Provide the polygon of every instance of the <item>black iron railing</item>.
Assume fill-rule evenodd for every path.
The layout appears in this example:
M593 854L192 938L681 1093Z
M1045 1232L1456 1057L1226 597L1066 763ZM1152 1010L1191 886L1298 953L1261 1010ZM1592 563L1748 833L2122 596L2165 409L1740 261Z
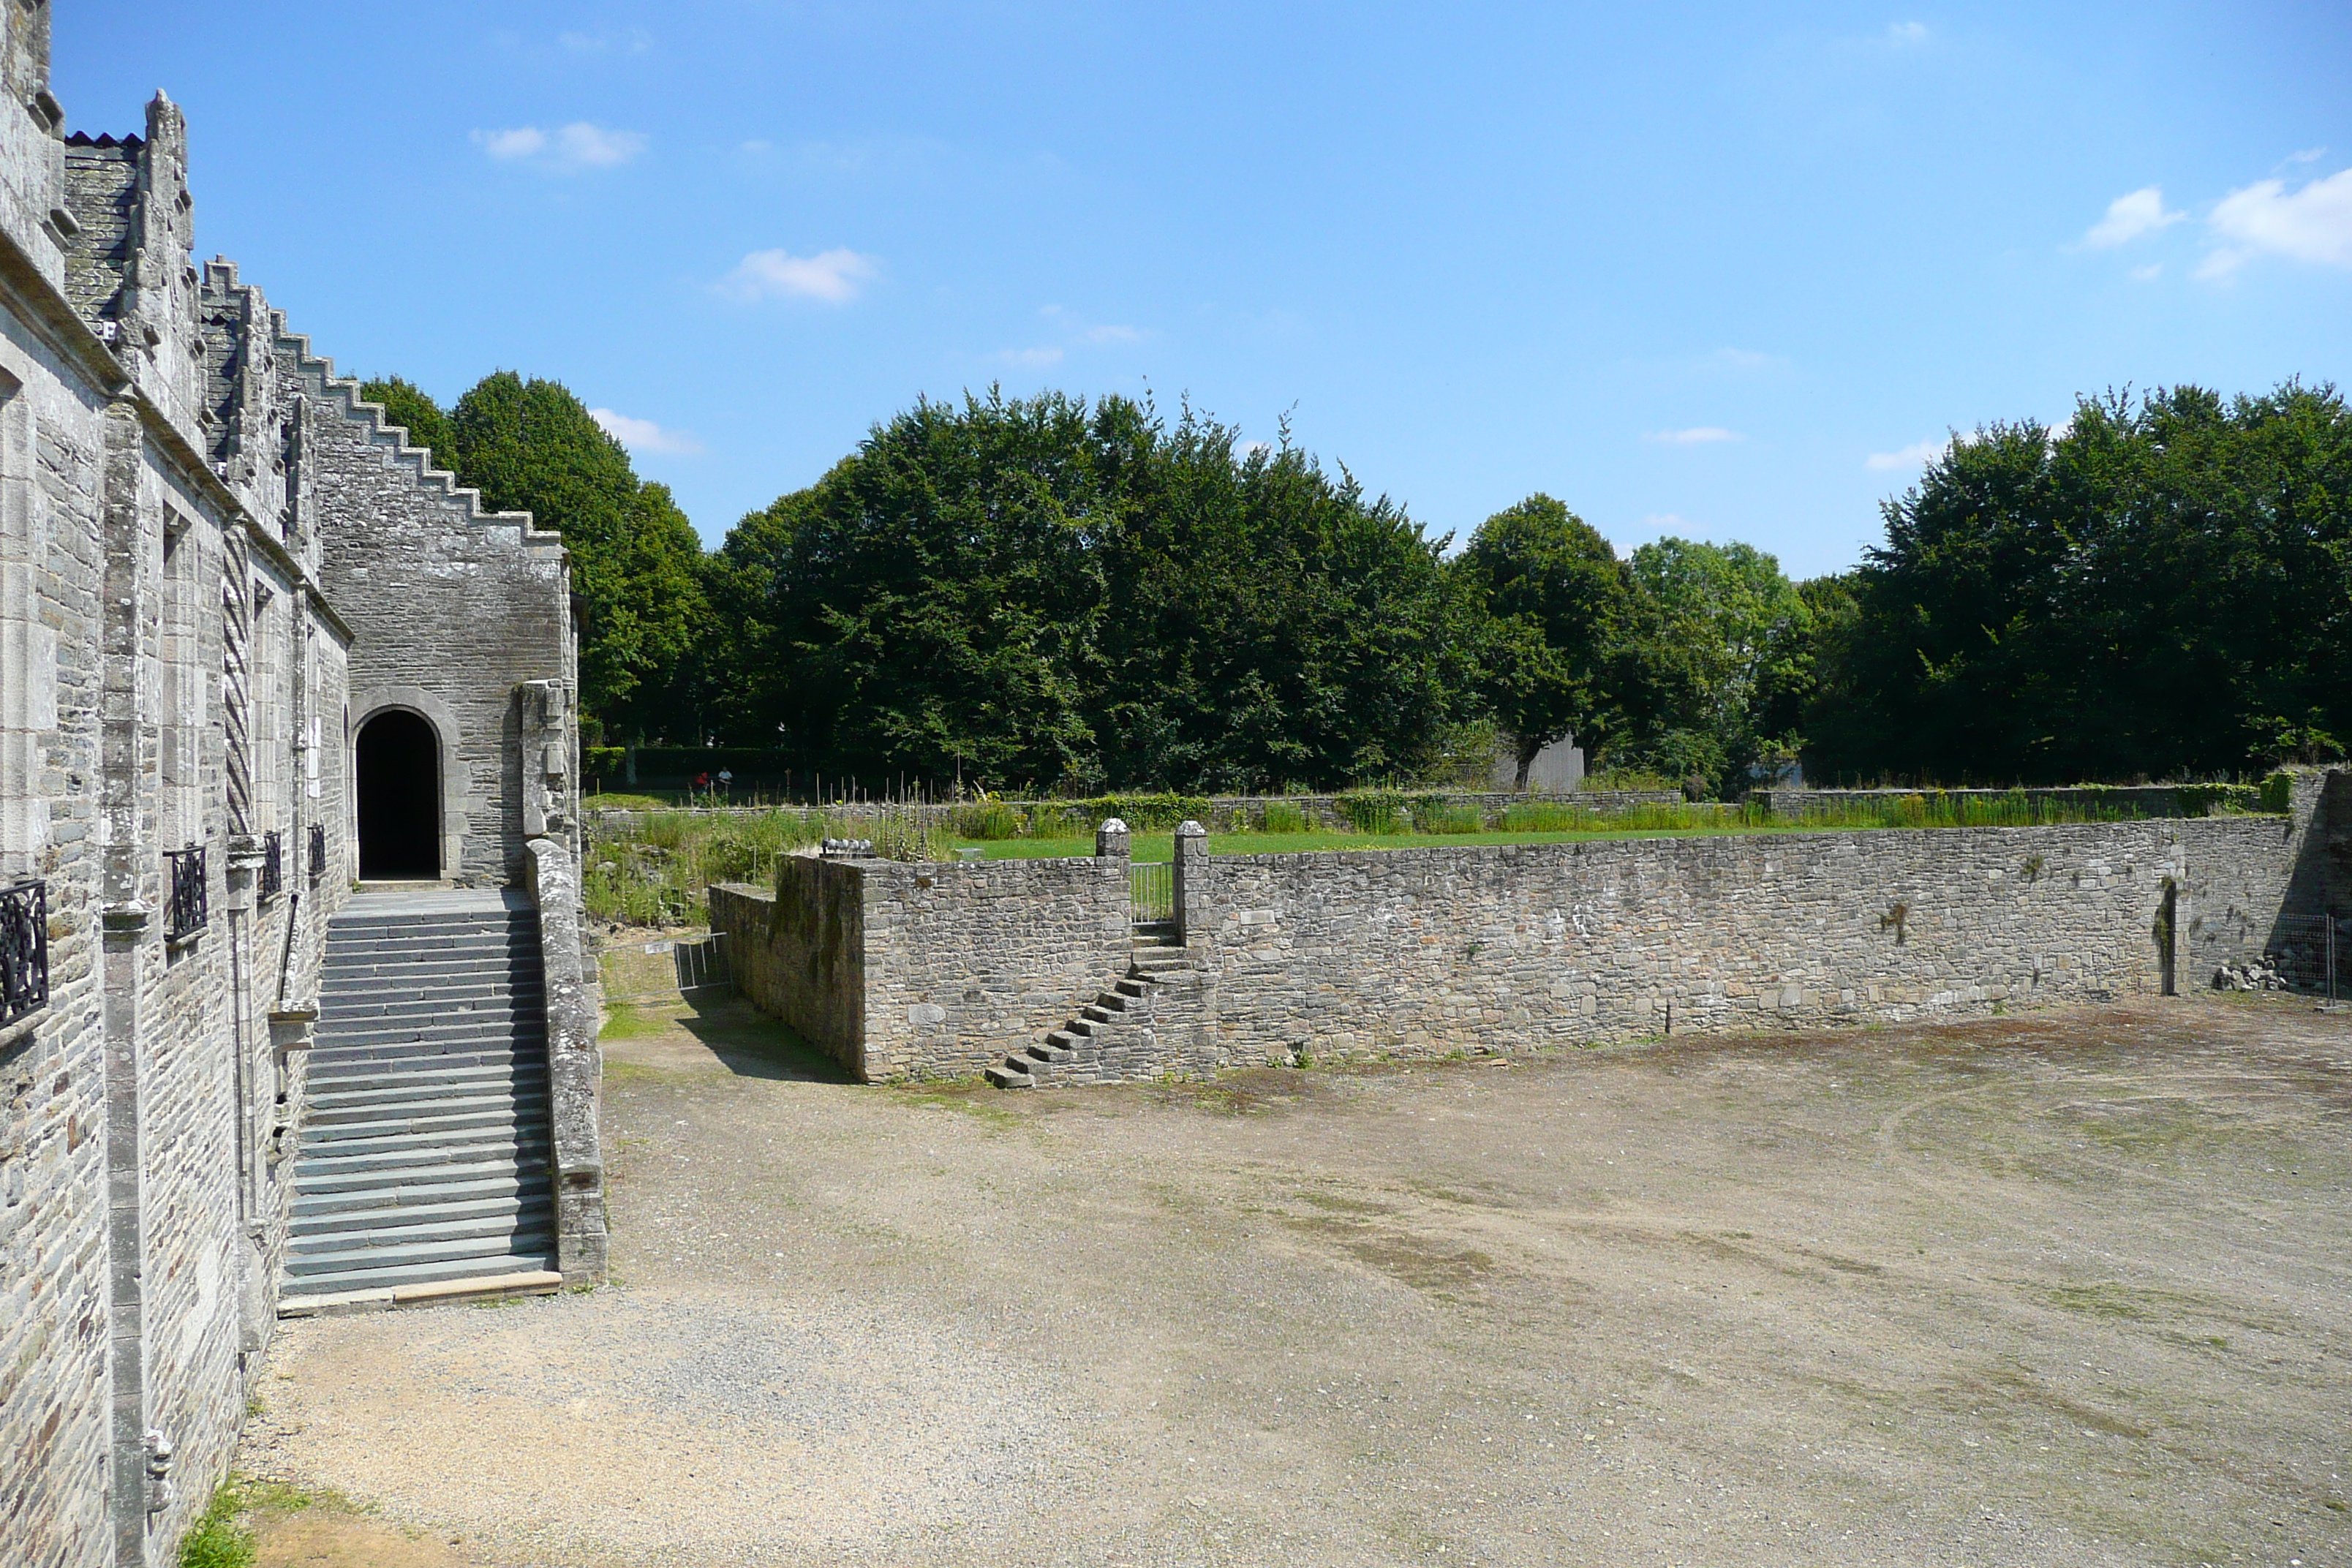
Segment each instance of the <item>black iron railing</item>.
M40 880L30 880L0 889L0 1027L47 1006L49 988L47 936L46 887Z
M278 895L283 889L283 856L282 835L279 830L271 830L263 837L262 859L259 870L259 896L265 900Z
M176 941L202 931L208 923L205 849L200 846L192 846L183 850L164 852L171 878L166 921L166 939Z
M327 838L324 825L313 823L309 828L307 852L307 876L310 884L315 889L322 879L326 871L327 851Z

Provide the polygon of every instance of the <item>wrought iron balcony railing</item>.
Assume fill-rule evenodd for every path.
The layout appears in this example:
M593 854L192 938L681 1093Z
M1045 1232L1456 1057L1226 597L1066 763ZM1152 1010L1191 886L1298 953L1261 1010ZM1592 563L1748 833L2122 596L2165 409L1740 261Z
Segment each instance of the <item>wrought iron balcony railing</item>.
M49 988L45 882L30 880L0 889L0 1028L47 1006Z
M327 837L324 824L314 823L309 827L307 851L307 875L310 885L315 889L320 882L326 871L327 853Z
M208 925L207 886L205 851L202 846L191 846L185 849L164 852L170 875L166 925L166 939L175 941L198 933Z
M259 868L259 896L265 900L277 896L283 889L283 837L281 831L273 829L263 837L261 865Z

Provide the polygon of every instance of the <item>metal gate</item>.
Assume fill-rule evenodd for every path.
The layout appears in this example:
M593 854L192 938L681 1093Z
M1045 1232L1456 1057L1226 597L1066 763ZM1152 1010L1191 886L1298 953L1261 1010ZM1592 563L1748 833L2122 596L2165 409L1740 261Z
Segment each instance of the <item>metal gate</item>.
M1173 924L1175 918L1173 889L1172 863L1139 863L1131 865L1131 923L1137 927L1164 927Z

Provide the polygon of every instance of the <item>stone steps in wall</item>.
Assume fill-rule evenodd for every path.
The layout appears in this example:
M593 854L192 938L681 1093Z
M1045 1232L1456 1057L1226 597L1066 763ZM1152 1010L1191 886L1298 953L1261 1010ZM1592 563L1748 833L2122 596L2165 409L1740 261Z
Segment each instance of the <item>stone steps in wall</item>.
M987 1080L1000 1089L1031 1089L1045 1083L1070 1083L1100 1080L1104 1061L1122 1052L1121 1037L1140 1027L1150 989L1171 973L1195 968L1195 962L1186 951L1152 933L1139 933L1129 974L1103 992L1060 1029L1049 1033L1043 1041L982 1069Z
M535 915L520 910L386 916L379 909L353 918L348 910L330 923L304 1119L296 1146L289 1241L281 1280L281 1310L336 1310L353 1299L462 1299L473 1280L537 1280L503 1289L549 1289L556 1257L545 1015Z

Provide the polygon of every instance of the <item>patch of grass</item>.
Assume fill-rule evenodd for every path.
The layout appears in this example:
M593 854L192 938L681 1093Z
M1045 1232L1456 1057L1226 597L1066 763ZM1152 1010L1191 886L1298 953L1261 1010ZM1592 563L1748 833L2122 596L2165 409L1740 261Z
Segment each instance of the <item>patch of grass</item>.
M257 1542L240 1517L244 1508L244 1489L234 1474L216 1488L205 1510L182 1541L178 1568L249 1568L256 1557Z
M610 1006L608 1018L598 1037L600 1040L621 1040L654 1037L667 1032L672 1024L668 1018L647 1016L632 1004L621 1003Z
M663 808L674 803L652 795L612 792L583 795L582 804L584 810L624 809L628 810L656 810Z

